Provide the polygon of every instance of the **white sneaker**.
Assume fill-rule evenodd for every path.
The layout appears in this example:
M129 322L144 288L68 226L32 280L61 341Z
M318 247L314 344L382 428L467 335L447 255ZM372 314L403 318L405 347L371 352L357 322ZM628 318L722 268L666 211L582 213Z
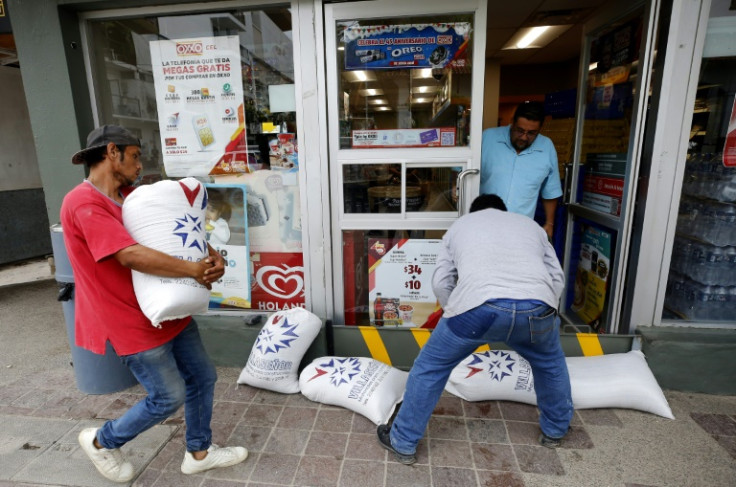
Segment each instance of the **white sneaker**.
M135 473L134 468L130 462L125 461L121 451L118 449L95 448L94 442L98 429L96 428L86 428L78 435L78 440L84 452L85 452L101 475L114 482L128 482L134 477Z
M203 472L211 469L236 465L246 459L248 455L248 451L242 447L222 447L212 444L208 449L208 454L203 460L196 460L189 451L185 452L185 456L181 466L182 473L187 474L193 474Z

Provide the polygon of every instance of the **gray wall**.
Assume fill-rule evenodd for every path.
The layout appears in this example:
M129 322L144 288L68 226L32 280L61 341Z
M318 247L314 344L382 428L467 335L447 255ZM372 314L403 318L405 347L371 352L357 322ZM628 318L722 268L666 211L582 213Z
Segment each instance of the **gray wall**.
M41 178L38 166L33 136L21 76L21 69L0 66L0 84L3 90L3 98L0 104L0 265L51 254L48 219Z
M0 105L0 158L0 191L42 188L42 183L39 171L29 116L22 82L20 69L0 66L0 84L3 88L3 99Z
M72 165L69 157L81 148L79 126L89 126L89 122L81 124L76 115L66 51L71 48L62 37L60 13L55 0L32 1L9 0L14 36L23 75L23 85L26 97L40 175L44 190L48 219L52 223L58 222L60 205L64 195L84 178L83 169ZM76 74L84 80L86 74L82 71ZM75 51L81 59L81 48Z

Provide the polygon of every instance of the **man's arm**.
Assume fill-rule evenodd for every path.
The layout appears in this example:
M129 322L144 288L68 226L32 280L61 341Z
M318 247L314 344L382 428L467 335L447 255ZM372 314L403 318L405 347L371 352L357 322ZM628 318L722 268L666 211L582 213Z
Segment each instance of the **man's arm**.
M446 248L446 243L443 238L443 247L438 256L437 265L432 278L433 291L443 309L446 305L452 292L457 284L457 270Z
M549 242L543 242L545 253L543 261L552 280L553 289L558 302L559 304L564 287L565 279L563 271L554 249Z
M211 284L221 278L224 273L224 261L218 253L208 245L208 257L199 262L194 262L176 258L164 253L139 244L126 247L112 255L123 266L143 273L166 277L190 277L211 290Z
M549 238L551 239L553 235L555 215L557 204L557 198L553 199L543 199L542 202L545 214L545 223L543 227Z

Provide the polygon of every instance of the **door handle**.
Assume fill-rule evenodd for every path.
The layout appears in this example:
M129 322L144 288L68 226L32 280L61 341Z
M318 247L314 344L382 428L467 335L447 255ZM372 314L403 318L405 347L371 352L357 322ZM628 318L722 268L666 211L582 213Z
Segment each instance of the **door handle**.
M573 163L569 163L564 165L564 171L565 171L563 187L563 204L570 204L571 202L572 186L571 188L572 180Z
M479 174L480 170L476 168L463 170L459 173L456 180L456 185L458 196L458 213L461 217L465 212L465 195L464 180L466 176Z

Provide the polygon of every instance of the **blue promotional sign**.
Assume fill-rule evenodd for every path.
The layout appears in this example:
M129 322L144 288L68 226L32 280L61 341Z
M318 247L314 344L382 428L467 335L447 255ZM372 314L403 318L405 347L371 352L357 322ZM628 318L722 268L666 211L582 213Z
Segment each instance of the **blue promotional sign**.
M464 55L470 39L470 23L442 23L438 24L415 24L372 26L351 25L344 30L345 53L345 70L361 70L411 68L443 68L449 65L456 67L465 66L466 62Z

